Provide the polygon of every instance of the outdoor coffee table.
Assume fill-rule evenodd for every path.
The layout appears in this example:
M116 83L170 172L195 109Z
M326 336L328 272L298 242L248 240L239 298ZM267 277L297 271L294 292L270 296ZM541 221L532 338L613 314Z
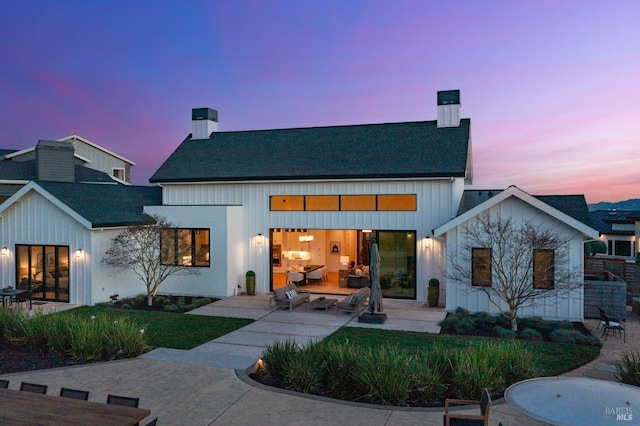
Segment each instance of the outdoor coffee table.
M338 299L326 298L319 298L312 301L307 304L307 310L310 309L319 310L321 309L327 311L337 303Z

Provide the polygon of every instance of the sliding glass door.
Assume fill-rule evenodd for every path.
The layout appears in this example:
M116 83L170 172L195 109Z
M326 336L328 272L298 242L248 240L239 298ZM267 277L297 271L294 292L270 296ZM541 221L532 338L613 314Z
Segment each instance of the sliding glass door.
M379 248L381 263L380 283L383 297L392 298L397 298L416 299L416 241L415 232L411 231L377 231L377 240Z
M36 300L69 302L69 246L61 246L21 245L16 245L16 281L18 289L29 289L33 292L32 297Z

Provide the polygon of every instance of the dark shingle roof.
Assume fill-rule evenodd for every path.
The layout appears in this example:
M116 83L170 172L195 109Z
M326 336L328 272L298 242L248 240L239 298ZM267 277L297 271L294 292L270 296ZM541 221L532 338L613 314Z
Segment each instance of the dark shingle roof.
M36 166L36 160L22 161L0 161L0 179L7 180L29 181L37 179ZM103 172L79 165L75 165L75 178L76 182L107 183L116 183L109 175Z
M557 195L535 196L535 198L564 213L588 226L593 227L584 195ZM489 199L503 191L501 190L465 190L463 194L457 215L460 215Z
M437 128L437 121L359 125L234 132L214 132L208 140L193 140L189 137L177 148L151 178L149 182L172 182L338 179L414 177L464 177L467 167L470 119L462 119L459 127Z
M161 187L142 186L88 184L53 182L37 182L41 187L91 223L93 228L136 225L135 224L153 223L153 219L143 212L143 206L161 205Z
M612 224L633 224L635 221L640 220L640 211L634 210L598 210L590 213L594 229L598 230L602 234L625 235L634 235L634 231L630 231L612 230Z

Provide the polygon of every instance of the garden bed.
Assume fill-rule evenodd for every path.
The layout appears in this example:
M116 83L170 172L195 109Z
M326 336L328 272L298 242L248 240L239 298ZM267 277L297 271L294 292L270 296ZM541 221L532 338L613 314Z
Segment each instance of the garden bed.
M154 297L152 306L148 306L146 295L140 295L130 298L120 299L112 295L113 302L108 302L95 305L98 306L103 306L121 309L128 309L148 311L162 311L178 313L183 313L219 300L215 298L196 296L160 295Z

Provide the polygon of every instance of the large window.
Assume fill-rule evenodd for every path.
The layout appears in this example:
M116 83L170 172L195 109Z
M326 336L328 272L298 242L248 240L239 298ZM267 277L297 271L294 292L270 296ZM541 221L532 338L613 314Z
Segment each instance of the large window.
M210 245L209 230L205 229L165 229L161 231L161 263L167 265L180 265L187 266L206 267L210 266Z
M554 250L543 250L539 249L534 251L533 278L533 286L537 289L552 289L554 286L554 275L555 271L554 266Z
M16 281L18 289L31 290L33 299L65 302L69 302L69 247L63 246L21 245L16 245Z
M477 286L484 286L491 287L491 248L472 248L472 285Z

